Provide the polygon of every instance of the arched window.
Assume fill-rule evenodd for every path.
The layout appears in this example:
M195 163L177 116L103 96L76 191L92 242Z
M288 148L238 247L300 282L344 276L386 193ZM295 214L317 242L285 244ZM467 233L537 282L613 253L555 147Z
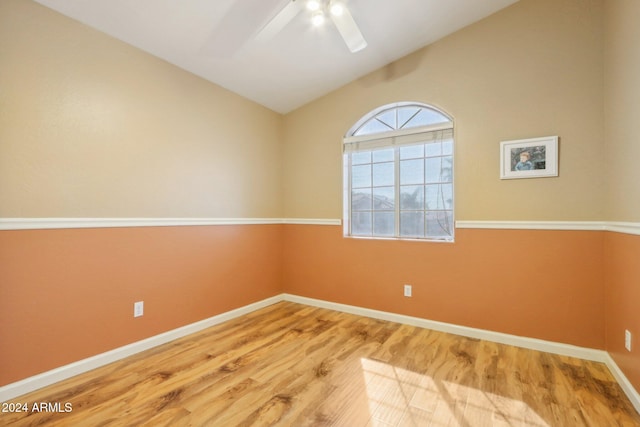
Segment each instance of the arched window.
M380 107L366 115L355 124L344 139L344 230L346 236L357 237L415 239L453 241L454 234L453 147L453 120L448 115L432 106L416 103L397 103Z

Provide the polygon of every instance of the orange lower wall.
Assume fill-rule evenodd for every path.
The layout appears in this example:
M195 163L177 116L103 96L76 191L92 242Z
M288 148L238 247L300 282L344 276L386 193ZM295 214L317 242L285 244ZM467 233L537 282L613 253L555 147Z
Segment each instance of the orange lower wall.
M640 299L640 236L601 232L569 231L457 229L454 244L399 241L343 239L341 227L302 225L245 225L231 226L157 227L0 231L0 386L282 293L282 292L467 326L593 348L608 350L635 387L640 390L640 310L635 306ZM630 354L623 347L624 328L634 333L634 349ZM133 301L145 300L145 316L133 319ZM402 297L402 285L413 284L413 298Z
M605 240L605 279L606 297L605 301L606 349L636 389L640 391L640 244L640 236L616 233L606 233ZM628 352L624 347L624 333L625 329L632 333L632 351Z
M423 242L346 239L342 237L342 228L333 226L286 225L284 232L284 263L283 272L285 292L303 296L506 333L604 350L604 306L602 250L604 233L596 231L500 230L456 229L456 242L452 244ZM413 298L405 298L402 293L404 283L413 285Z
M240 226L178 227L157 227L0 231L0 386L97 354L281 293L282 225L244 225ZM143 317L133 319L133 302L144 300L145 312Z

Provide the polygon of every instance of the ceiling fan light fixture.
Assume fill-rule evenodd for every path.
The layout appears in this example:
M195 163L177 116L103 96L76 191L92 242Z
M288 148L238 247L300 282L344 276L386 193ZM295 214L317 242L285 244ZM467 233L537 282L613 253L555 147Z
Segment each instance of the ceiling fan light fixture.
M342 16L345 10L345 7L343 3L339 1L332 1L329 8L330 12L333 16Z
M311 20L312 24L316 27L322 26L323 25L325 21L325 16L324 14L320 9L312 14Z
M321 5L320 1L318 0L308 0L306 4L307 9L311 11L317 11L320 9Z
M318 28L324 25L328 17L331 20L350 52L355 53L367 47L367 43L359 27L346 4L346 0L289 0L285 6L261 29L255 37L257 41L265 42L271 39L299 14L304 8L310 11L311 25Z

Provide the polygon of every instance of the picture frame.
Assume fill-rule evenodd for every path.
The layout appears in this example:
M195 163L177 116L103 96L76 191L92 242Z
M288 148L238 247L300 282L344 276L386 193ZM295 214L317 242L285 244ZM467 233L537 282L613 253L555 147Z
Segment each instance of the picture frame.
M502 141L500 145L501 149L500 163L501 167L500 174L500 179L514 179L533 178L554 177L558 177L558 136L550 136L529 139Z

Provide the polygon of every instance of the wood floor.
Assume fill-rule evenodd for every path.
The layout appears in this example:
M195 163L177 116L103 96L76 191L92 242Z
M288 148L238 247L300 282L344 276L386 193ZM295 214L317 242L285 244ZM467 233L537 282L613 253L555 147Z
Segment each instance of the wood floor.
M283 302L13 400L30 405L27 413L0 413L0 425L21 426L328 426L459 426L464 427L487 426L595 426L640 426L640 417L603 364L564 357L286 302ZM32 404L50 403L49 412L32 412Z

